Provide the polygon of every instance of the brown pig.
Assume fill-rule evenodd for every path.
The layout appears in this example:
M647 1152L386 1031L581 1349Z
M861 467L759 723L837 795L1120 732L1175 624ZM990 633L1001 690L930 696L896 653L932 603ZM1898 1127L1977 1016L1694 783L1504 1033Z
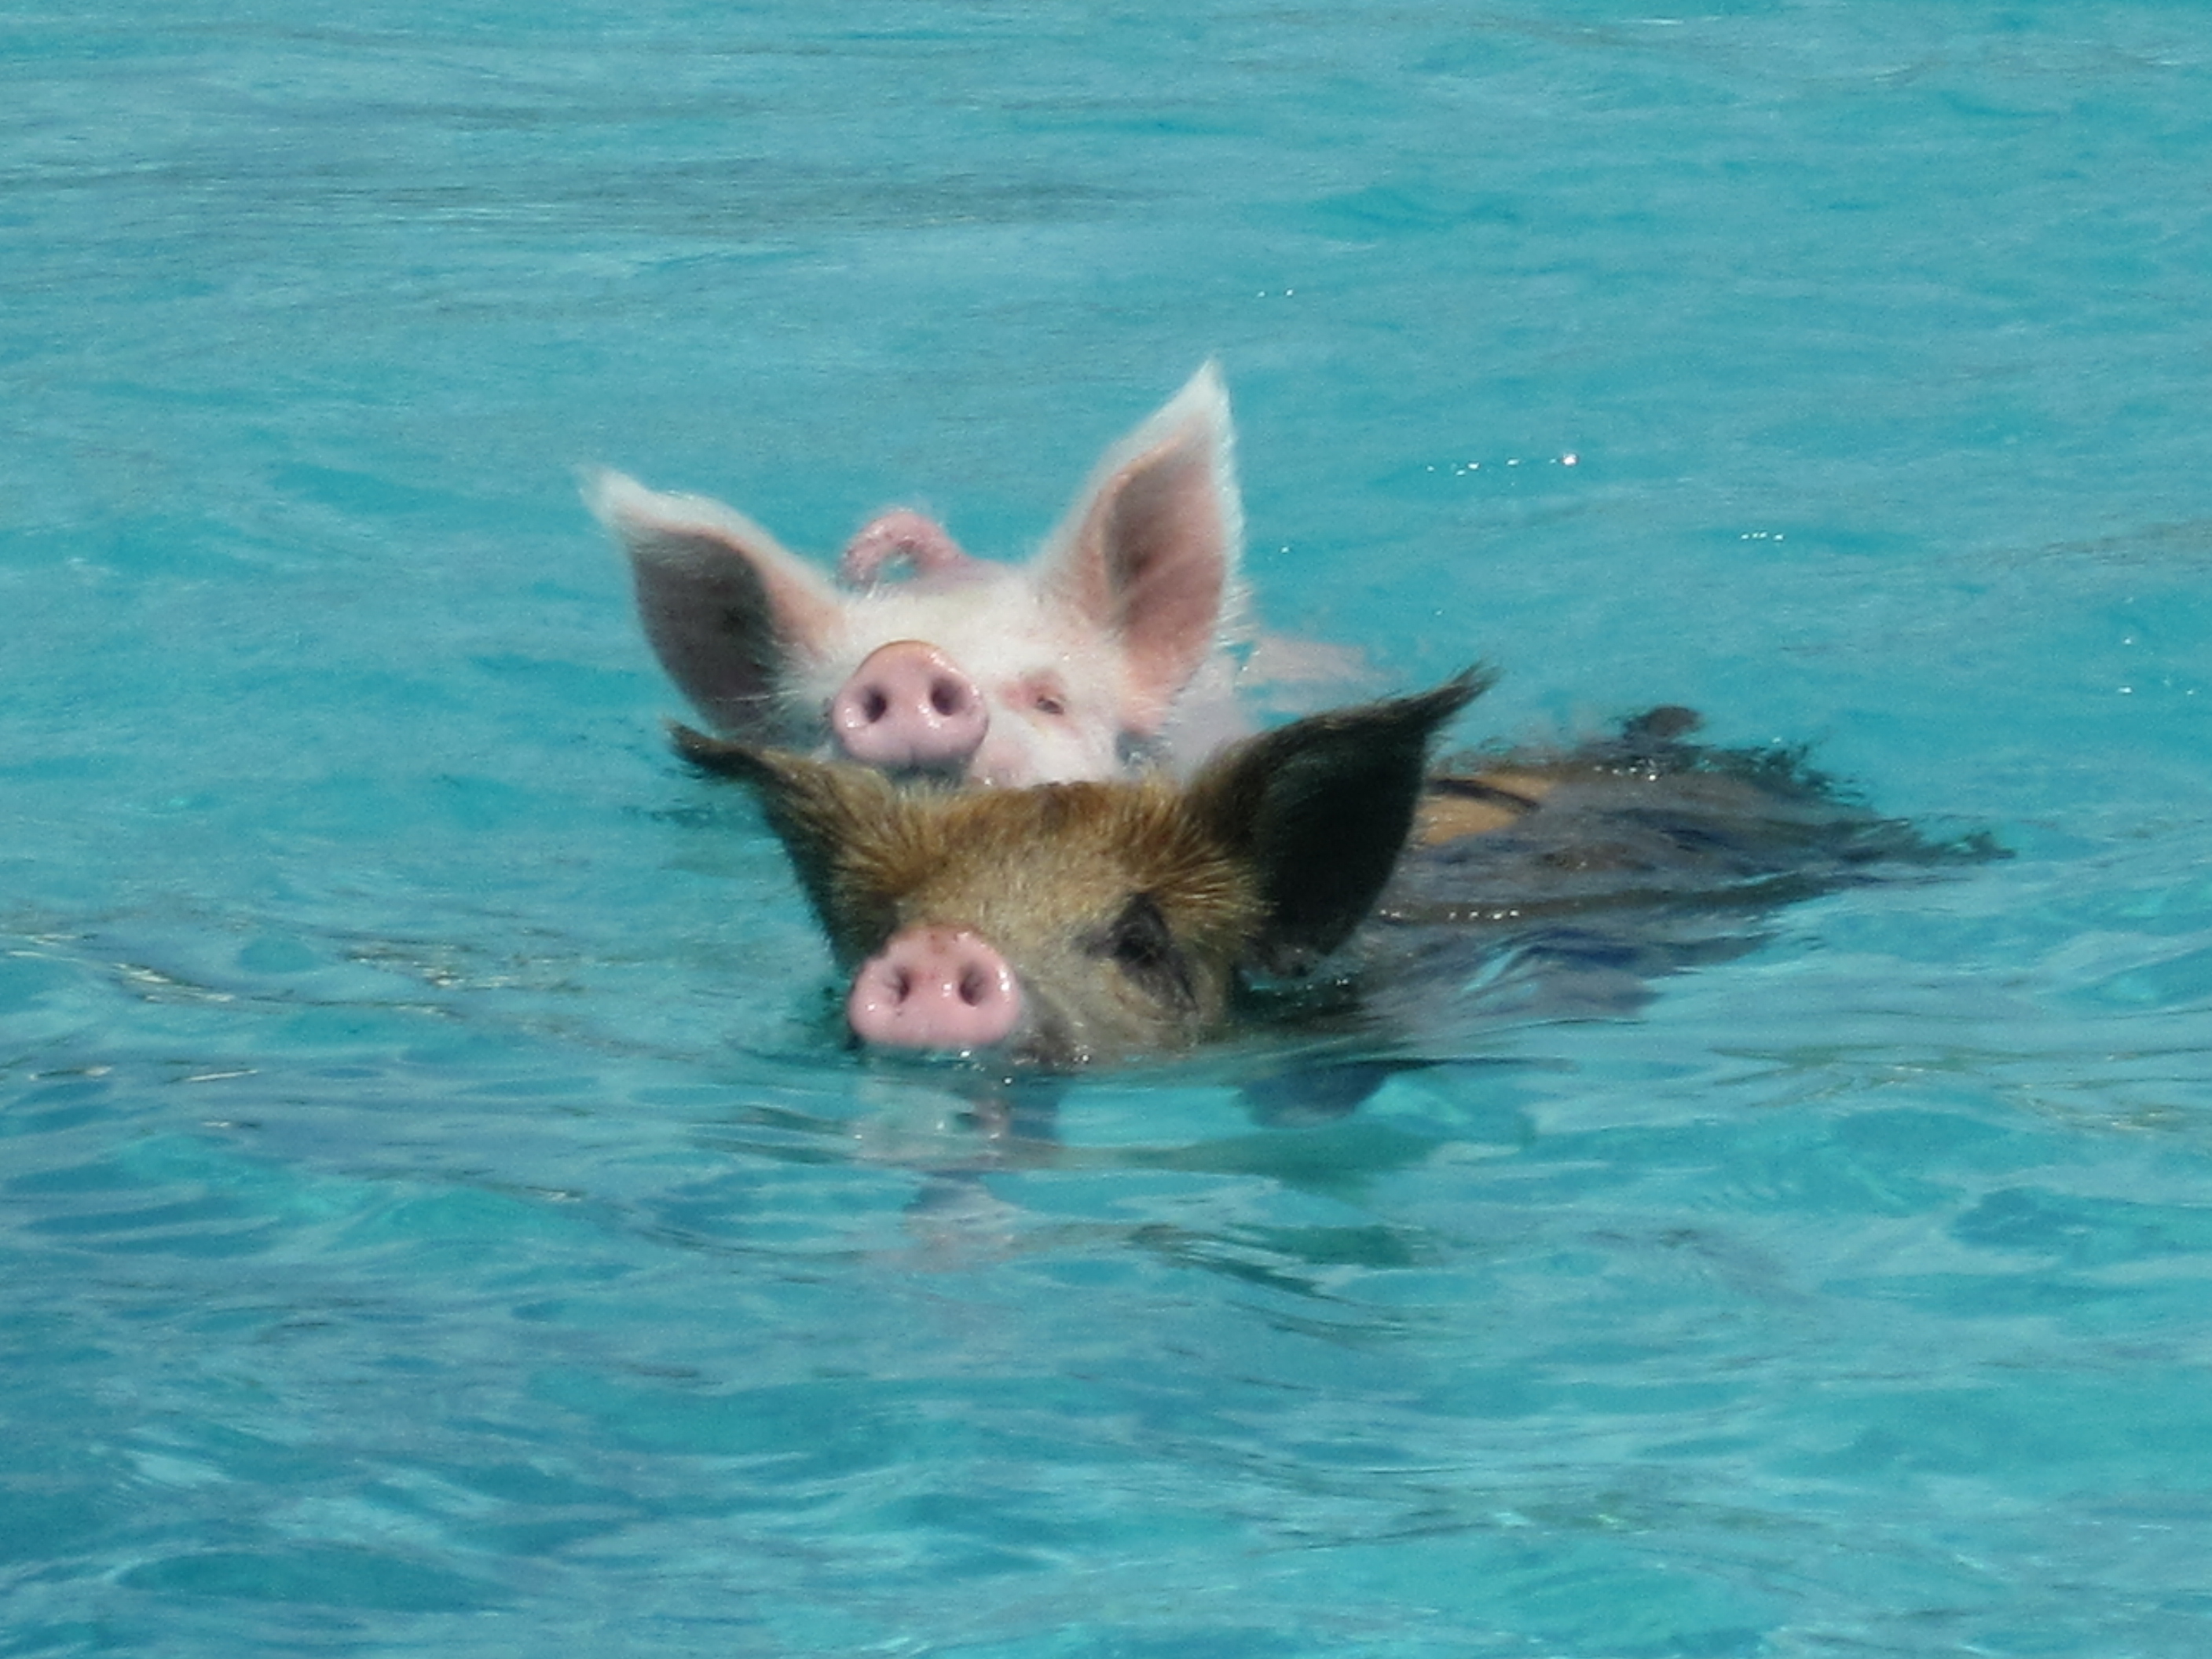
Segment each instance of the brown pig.
M1180 788L1158 776L985 792L902 788L876 771L722 741L677 727L678 748L698 765L752 782L787 847L841 965L854 974L846 1013L854 1034L867 1042L928 1050L995 1049L1058 1065L1180 1047L1224 1025L1245 975L1297 974L1341 945L1372 908L1413 828L1431 737L1487 684L1473 671L1425 695L1311 717L1234 746Z
M1237 569L1243 525L1227 394L1210 362L1164 408L1109 449L1057 529L1027 565L972 558L931 518L897 508L866 525L847 548L836 578L790 552L757 524L707 497L657 493L618 473L596 474L586 491L592 508L629 554L644 630L669 676L715 729L727 737L836 756L890 771L1006 786L1120 775L1135 756L1199 755L1238 730L1225 647L1241 619Z
M1741 915L1905 867L1991 855L1986 840L1940 845L1844 799L1791 751L1708 750L1682 741L1697 717L1678 708L1655 710L1610 738L1559 752L1510 754L1432 777L1427 761L1436 734L1490 683L1476 668L1425 694L1314 715L1230 747L1182 787L1157 777L986 792L901 787L878 773L676 731L678 749L701 768L743 778L757 789L851 984L845 1012L854 1035L869 1044L932 1051L986 1050L1057 1066L1175 1049L1224 1028L1254 983L1298 977L1360 933L1366 963L1466 978L1468 950L1529 951L1579 985L1620 983L1750 947L1741 930L1702 931L1681 919Z

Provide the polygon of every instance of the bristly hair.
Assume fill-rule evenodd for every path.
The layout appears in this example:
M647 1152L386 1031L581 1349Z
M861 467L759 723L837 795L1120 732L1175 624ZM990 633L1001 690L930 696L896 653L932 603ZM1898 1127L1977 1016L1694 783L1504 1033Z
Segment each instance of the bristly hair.
M1254 877L1169 784L1157 780L1051 784L1017 790L965 790L896 783L878 771L708 737L681 725L671 725L674 744L693 764L754 786L837 958L849 967L873 951L903 921L902 909L927 902L948 871L991 870L1003 875L1007 902L1041 905L1065 888L1069 863L1038 856L1039 849L1065 845L1073 829L1087 845L1110 852L1119 886L1150 894L1198 948L1232 958L1263 919Z
M872 927L890 910L910 902L927 908L947 870L993 871L1004 882L998 896L1008 907L1044 915L1083 887L1082 848L1104 852L1096 870L1115 890L1093 895L1097 903L1118 906L1129 892L1146 892L1169 915L1194 949L1231 958L1261 922L1260 900L1251 874L1162 781L1144 780L1127 782L1073 782L1003 791L915 791L896 794L890 810L846 821L852 838L836 857L841 902L852 912L866 911Z

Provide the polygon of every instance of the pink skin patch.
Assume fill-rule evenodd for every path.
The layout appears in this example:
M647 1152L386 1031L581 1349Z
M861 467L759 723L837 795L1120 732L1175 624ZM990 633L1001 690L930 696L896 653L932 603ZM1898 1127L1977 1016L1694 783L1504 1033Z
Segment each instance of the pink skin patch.
M857 972L847 1004L848 1024L863 1041L883 1046L937 1050L964 1050L992 1047L1012 1035L1022 1012L1022 993L1012 969L994 947L971 931L940 927L917 929L897 934Z
M844 581L854 586L868 586L880 580L887 566L903 561L916 576L927 577L965 570L977 563L934 520L911 508L893 508L878 516L854 535L842 556L838 574Z

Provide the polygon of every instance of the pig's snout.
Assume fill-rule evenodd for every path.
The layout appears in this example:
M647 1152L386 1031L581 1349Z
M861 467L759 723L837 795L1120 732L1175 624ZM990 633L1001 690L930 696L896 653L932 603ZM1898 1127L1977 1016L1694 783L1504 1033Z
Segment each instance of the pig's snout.
M849 758L866 764L892 769L951 770L963 768L983 742L989 715L975 684L942 652L920 641L899 641L883 646L868 656L830 703L830 723L838 744Z
M1012 1033L1021 1012L1022 996L1018 982L1003 956L981 936L963 929L927 927L896 935L859 969L847 1002L848 1020L854 1032L868 1043L914 1048L955 1050L990 1047Z

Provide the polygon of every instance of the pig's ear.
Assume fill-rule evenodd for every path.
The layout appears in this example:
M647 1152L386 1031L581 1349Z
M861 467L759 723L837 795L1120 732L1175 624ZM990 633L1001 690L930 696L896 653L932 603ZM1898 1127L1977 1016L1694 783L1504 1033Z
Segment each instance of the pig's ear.
M1124 724L1136 735L1152 736L1164 723L1178 695L1208 658L1238 601L1237 568L1243 521L1233 463L1233 434L1226 392L1216 366L1209 362L1172 400L1110 450L1039 558L1038 573L1044 589L1117 640L1125 656L1131 702Z
M1315 715L1250 739L1210 763L1190 787L1188 802L1201 821L1259 878L1267 918L1243 964L1267 974L1300 974L1341 944L1373 907L1411 831L1433 737L1445 724L1492 684L1494 677L1475 666L1428 693Z
M821 762L798 754L716 738L672 721L669 732L678 752L699 769L738 779L754 788L770 825L783 843L817 918L840 961L849 966L877 948L896 924L890 894L882 882L870 878L887 845L897 845L903 823L897 788L875 769Z
M743 516L703 496L654 493L626 476L609 471L586 479L586 500L629 556L644 631L666 672L699 710L724 732L763 735L773 728L775 697L788 665L825 654L842 624L842 607L833 584Z

